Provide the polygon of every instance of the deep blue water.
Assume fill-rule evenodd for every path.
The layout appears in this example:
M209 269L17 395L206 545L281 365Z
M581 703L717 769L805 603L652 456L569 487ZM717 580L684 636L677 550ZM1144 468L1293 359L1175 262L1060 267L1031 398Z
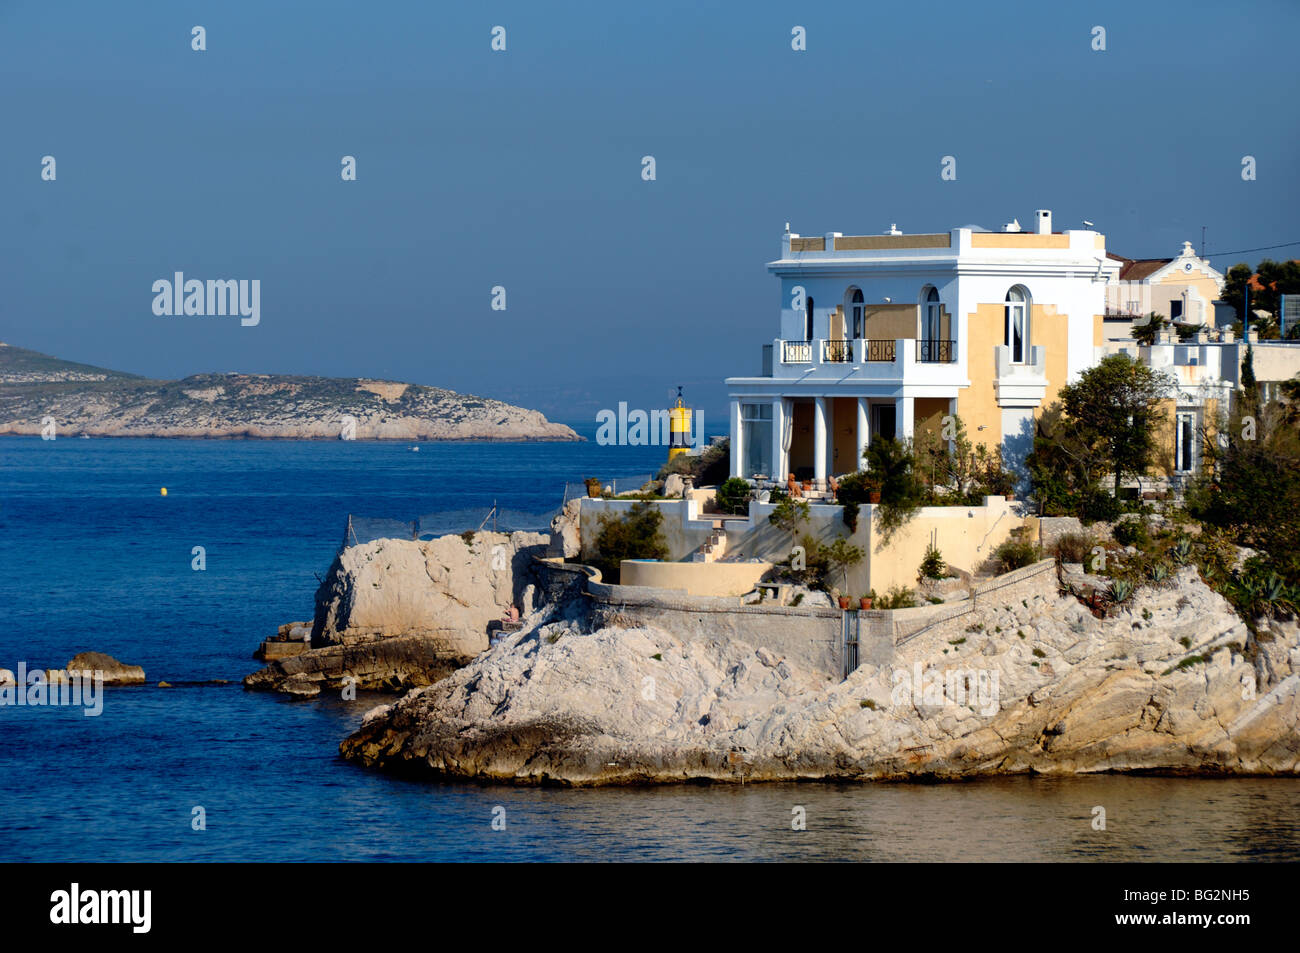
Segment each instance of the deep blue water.
M106 691L103 715L89 719L73 708L0 708L0 860L769 859L928 860L1300 859L1300 783L1288 780L1198 780L1145 778L1011 779L943 786L819 784L580 791L519 789L406 781L359 769L337 757L337 744L382 697L296 701L244 692L237 681L258 666L249 653L282 622L310 618L314 588L340 542L348 512L406 520L430 512L492 505L540 513L559 505L565 481L647 472L662 462L662 448L604 448L594 444L423 444L418 454L397 443L0 438L0 666L62 667L79 650L100 650L145 668L150 685ZM232 684L158 689L159 681L228 679ZM1107 806L1107 832L1091 830L1091 808ZM192 546L206 547L207 570L191 570ZM807 810L807 831L790 830L795 805ZM207 830L191 830L193 808L205 809ZM506 808L506 830L492 830L492 811Z

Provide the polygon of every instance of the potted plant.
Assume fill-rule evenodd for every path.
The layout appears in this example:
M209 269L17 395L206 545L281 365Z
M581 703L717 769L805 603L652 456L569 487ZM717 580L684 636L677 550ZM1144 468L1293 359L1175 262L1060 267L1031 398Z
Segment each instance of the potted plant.
M859 603L862 610L868 610L872 609L876 595L874 589L871 589L867 594L860 597Z
M588 497L593 498L599 498L602 491L601 482L597 477L588 478L584 481Z
M841 595L838 599L839 608L842 610L848 610L850 607L850 597Z
M864 486L866 490L868 502L872 504L879 504L881 500L882 483L878 476L868 471L864 477Z

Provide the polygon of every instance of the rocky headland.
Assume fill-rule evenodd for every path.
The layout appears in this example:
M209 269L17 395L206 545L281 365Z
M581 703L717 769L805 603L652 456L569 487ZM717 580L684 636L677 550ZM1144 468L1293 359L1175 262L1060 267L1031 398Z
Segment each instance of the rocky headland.
M685 641L658 627L590 627L579 599L544 607L518 632L444 678L368 713L361 728L341 744L342 755L368 766L429 776L526 783L593 785L693 781L944 779L1019 773L1062 774L1105 771L1295 775L1300 769L1300 640L1295 622L1248 628L1221 597L1203 584L1194 568L1185 568L1161 586L1143 588L1120 610L1099 619L1046 573L1043 590L1003 604L993 596L961 618L959 631L941 625L900 643L889 666L864 665L836 685L744 640Z
M337 555L315 596L315 609L306 650L288 657L274 658L265 668L244 678L244 686L302 696L318 695L322 688L340 689L350 682L354 688L393 691L431 684L473 661L488 649L490 637L513 606L523 618L537 610L538 597L532 557L545 554L551 539L546 534L477 532L466 536L450 535L427 541L383 539L347 548ZM288 624L281 635L305 635L303 625Z
M345 435L357 439L432 440L581 440L569 426L549 421L541 412L435 387L369 379L247 374L200 374L177 381L153 380L131 374L57 359L37 352L0 344L0 434L40 434L52 418L56 436L329 439Z

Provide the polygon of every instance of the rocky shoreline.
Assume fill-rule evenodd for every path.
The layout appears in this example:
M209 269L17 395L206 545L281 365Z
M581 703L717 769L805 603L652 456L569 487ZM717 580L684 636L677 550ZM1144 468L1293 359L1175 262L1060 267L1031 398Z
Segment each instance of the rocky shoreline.
M279 636L299 639L299 652L287 648L273 658L264 651L277 642L264 642L262 652L269 665L243 679L246 689L271 690L299 697L315 697L323 689L340 690L349 685L358 690L401 691L434 683L469 664L489 648L491 634L512 606L532 613L538 598L532 558L545 553L551 540L545 534L478 532L466 537L453 534L429 541L383 539L344 549L334 560L316 594L313 622L282 625Z
M1300 773L1300 638L1294 622L1253 633L1190 567L1163 586L1145 588L1116 616L1098 620L1075 598L1050 589L1009 605L985 604L975 609L961 638L923 634L900 646L893 664L881 668L865 665L834 687L767 651L736 640L698 644L652 627L586 629L581 605L548 607L530 625L447 677L368 713L361 728L339 746L343 756L370 767L440 778L579 786L705 781L947 779L1024 773L1159 772L1204 775L1288 775Z

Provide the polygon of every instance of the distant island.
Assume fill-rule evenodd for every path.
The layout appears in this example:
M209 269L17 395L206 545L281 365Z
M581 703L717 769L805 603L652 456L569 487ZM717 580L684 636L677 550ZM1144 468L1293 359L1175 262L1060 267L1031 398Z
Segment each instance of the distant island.
M538 411L435 387L371 379L231 373L194 375L177 381L159 380L74 362L0 343L0 434L40 434L52 425L57 436L321 439L466 440L582 440L569 426L550 421Z

